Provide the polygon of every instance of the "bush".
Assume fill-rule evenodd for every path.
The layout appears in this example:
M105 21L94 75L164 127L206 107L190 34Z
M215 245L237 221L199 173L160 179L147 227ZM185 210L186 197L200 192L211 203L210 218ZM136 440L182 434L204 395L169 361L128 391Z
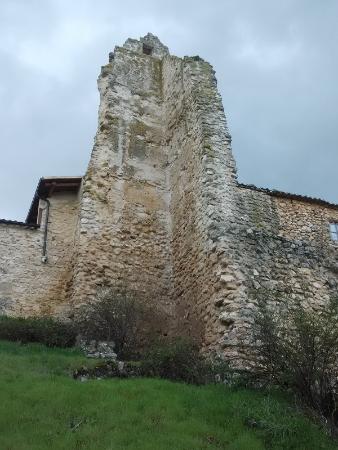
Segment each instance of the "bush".
M190 340L179 338L170 340L170 339L160 341L154 345L151 349L146 352L141 363L141 372L143 376L164 378L175 381L181 381L193 384L203 384L214 379L211 365L199 352L198 346Z
M0 339L25 343L41 343L49 347L71 347L75 344L76 338L76 332L74 328L71 324L63 323L54 319L45 317L39 318L34 317L24 318L16 318L5 316L0 316Z
M291 388L305 404L315 410L333 428L338 425L338 412L337 408L338 400L338 315L337 308L330 304L319 312L315 312L300 305L296 307L287 307L282 311L274 312L265 306L260 306L254 330L255 337L257 341L257 351L261 363L260 367L263 374L284 387Z
M198 385L218 383L237 388L260 388L262 385L261 380L257 374L245 369L235 369L230 366L228 361L221 356L206 356L200 353L199 349L196 343L189 339L185 338L177 338L171 339L167 338L159 341L152 346L143 356L140 362L140 375L148 377L155 377Z
M123 291L117 291L109 287L103 286L98 291L96 298L90 303L84 306L78 317L78 328L82 337L88 340L111 341L115 342L115 350L119 357L125 357L128 353L132 353L136 340L137 333L144 318L146 309L141 303L136 301L135 297Z

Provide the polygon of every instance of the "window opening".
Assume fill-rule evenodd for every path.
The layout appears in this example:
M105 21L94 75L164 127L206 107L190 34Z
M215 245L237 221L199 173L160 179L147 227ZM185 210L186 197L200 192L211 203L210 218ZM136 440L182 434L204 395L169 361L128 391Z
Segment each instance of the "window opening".
M334 222L333 222L329 224L331 239L334 241L338 241L338 223Z
M146 44L143 44L143 53L147 55L151 55L153 50L154 49L150 46Z

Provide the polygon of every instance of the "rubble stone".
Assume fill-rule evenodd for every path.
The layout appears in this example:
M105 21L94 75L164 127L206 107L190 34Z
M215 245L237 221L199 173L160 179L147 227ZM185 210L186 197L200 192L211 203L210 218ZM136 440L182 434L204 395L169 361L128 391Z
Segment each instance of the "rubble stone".
M36 228L0 220L0 312L16 315L47 314L72 317L80 306L95 297L98 285L105 284L131 290L143 301L162 312L166 320L158 325L159 333L167 335L190 335L200 340L204 351L223 353L235 367L251 364L252 322L258 303L265 302L277 308L284 302L307 303L315 309L338 296L338 245L330 237L329 222L338 222L338 206L319 200L239 184L223 107L212 66L199 57L180 58L170 55L168 49L154 36L149 34L139 40L131 39L110 53L108 64L102 67L98 82L100 97L98 128L89 164L78 194L50 194L51 212L48 223L47 262L41 259L46 212L42 212L42 225Z

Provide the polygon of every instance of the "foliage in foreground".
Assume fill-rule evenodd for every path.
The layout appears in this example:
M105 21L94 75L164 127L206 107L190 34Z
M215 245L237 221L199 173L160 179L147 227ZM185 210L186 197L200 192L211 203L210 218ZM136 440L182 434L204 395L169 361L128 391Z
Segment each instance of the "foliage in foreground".
M97 294L94 300L88 304L84 305L77 318L77 327L82 337L87 340L112 341L115 343L115 350L121 359L132 353L137 340L138 332L148 312L146 308L140 301L136 300L136 296L126 291L119 291L107 286L101 286L98 290Z
M338 314L337 307L333 304L322 307L320 312L312 310L301 305L291 307L285 306L283 310L276 311L262 305L256 318L255 336L259 344L257 348L263 374L267 376L284 388L291 388L305 404L317 412L331 427L334 432L338 424Z
M140 374L144 376L161 378L174 381L184 382L190 384L201 385L215 382L217 380L225 380L230 382L232 372L227 364L223 361L210 360L202 355L197 344L191 340L186 338L178 338L172 339L166 338L153 343L153 344L143 355L140 366Z
M71 347L75 344L76 338L76 332L72 324L64 323L48 317L37 317L21 318L4 316L0 316L0 339L2 339L24 343L41 343L49 347Z
M82 383L72 380L68 375L72 369L85 361L78 351L63 349L50 349L36 344L26 346L0 341L0 450L73 450L77 449L96 450L201 450L214 449L241 450L288 450L333 450L337 447L319 428L295 410L291 403L278 393L227 388L221 385L195 386L155 379L105 380Z
M84 366L76 368L73 372L74 379L130 378L141 377L158 378L190 384L197 385L202 385L214 383L222 383L234 387L246 387L258 384L254 374L244 370L242 371L235 370L230 368L227 362L220 358L210 359L204 356L200 353L198 345L188 338L162 338L157 341L153 342L149 349L143 352L139 361L125 361L121 363L111 359L100 360L90 367Z
M191 384L205 384L208 368L205 359L200 355L198 346L192 342L185 339L175 339L171 340L163 340L155 343L143 356L141 363L141 373L147 376L168 379L168 380L185 382Z

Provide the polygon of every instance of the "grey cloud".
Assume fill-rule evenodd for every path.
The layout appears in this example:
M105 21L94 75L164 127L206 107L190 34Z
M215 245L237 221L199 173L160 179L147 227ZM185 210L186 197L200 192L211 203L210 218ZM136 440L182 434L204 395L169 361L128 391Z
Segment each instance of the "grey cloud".
M338 159L336 129L338 106L337 73L338 69L337 47L338 35L336 24L338 5L336 1L288 0L282 2L239 0L222 0L205 3L193 1L126 1L117 3L106 0L76 0L71 2L64 0L2 0L0 7L0 143L0 218L23 219L30 203L38 178L44 175L67 175L84 173L89 158L96 127L98 100L96 81L100 66L107 61L108 52L129 37L138 37L150 31L158 35L174 55L198 55L214 64L233 140L240 181L320 197L337 203L336 170Z

